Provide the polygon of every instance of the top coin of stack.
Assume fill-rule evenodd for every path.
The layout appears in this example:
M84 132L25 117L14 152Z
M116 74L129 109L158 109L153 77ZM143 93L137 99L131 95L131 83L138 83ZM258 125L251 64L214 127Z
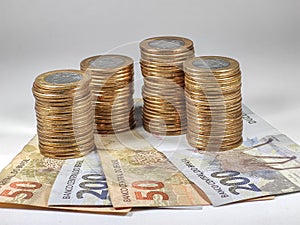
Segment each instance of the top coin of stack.
M93 105L95 112L95 116L96 132L104 134L122 132L131 129L135 126L133 93L134 89L133 82L134 68L132 59L126 56L120 55L101 55L95 56L83 60L80 65L82 71L84 71L91 76L92 80L90 84L91 90L93 94Z
M178 135L186 132L186 114L185 107L184 84L184 73L182 69L182 63L186 60L194 56L193 42L188 39L180 37L163 36L146 39L140 43L141 57L140 63L142 72L144 79L144 84L142 92L144 102L143 111L143 125L146 130L152 133L163 135Z
M35 80L32 90L36 101L35 105L38 131L39 146L41 154L48 157L55 158L64 159L83 156L94 149L93 118L91 100L91 95L89 87L90 77L77 70L58 70L45 73L38 76Z
M242 143L242 127L243 129L242 117L241 74L239 64L236 60L229 58L217 56L204 56L190 59L184 62L186 101L188 128L187 135L187 139L191 146L203 150L227 150L232 149L238 146Z

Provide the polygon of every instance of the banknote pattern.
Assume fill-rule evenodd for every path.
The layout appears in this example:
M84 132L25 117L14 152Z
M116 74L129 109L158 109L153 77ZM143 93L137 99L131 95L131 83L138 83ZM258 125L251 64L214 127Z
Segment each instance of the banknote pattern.
M54 182L65 161L63 160L51 159L43 156L39 153L37 137L35 136L12 161L9 165L4 168L0 174L0 207L13 208L21 208L49 210L60 210L84 212L95 213L119 213L123 214L129 212L131 208L121 209L115 209L111 207L102 207L92 208L75 206L67 207L49 207L48 202L51 190Z
M191 148L183 141L175 143L167 140L169 137L164 137L165 140L158 145L157 140L162 137L153 136L146 138L149 142L156 146L157 149L165 154L170 161L187 177L204 191L212 203L216 206L248 199L264 196L295 192L300 190L300 148L297 144L264 121L250 110L245 105L243 109L244 129L243 138L244 140L243 145L235 149L229 151L219 152L197 151ZM146 135L140 129L140 133L144 136Z
M106 179L101 165L99 157L96 151L94 151L85 156L80 158L70 159L66 160L63 165L53 185L49 199L48 205L75 205L80 206L84 205L91 206L111 206Z
M48 197L50 193L52 185L64 161L49 159L41 156L37 148L37 138L35 137L25 147L21 153L1 172L0 187L0 201L3 202L31 205L42 206L46 206L47 204Z
M207 205L211 202L216 206L259 197L295 192L300 191L300 148L297 144L264 121L245 106L243 110L244 141L241 146L233 150L220 152L208 151L197 151L189 146L184 135L166 137L147 133L142 127L122 133L105 135L95 135L95 142L98 150L80 158L64 160L50 159L39 154L37 137L34 137L0 174L0 207L68 210L73 211L100 213L127 213L131 207L162 207ZM83 206L97 206L92 208Z
M112 203L114 207L151 207L182 206L194 206L208 204L199 194L193 186L164 155L153 148L135 132L127 132L119 135L111 135L99 136L98 143L98 147L105 146L105 150L103 149L98 151L101 159L103 168L106 176ZM129 148L130 145L136 145L139 143L140 148ZM127 145L122 139L130 140Z

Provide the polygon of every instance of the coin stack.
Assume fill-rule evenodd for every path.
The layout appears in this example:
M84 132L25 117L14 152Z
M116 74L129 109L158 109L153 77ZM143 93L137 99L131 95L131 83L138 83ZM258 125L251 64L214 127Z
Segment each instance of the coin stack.
M188 39L180 37L163 36L146 39L140 43L141 57L140 63L142 72L144 79L144 85L142 91L144 104L143 109L143 123L144 129L151 133L162 135L177 135L186 133L186 114L184 90L184 72L182 69L182 63L186 60L194 56L193 42Z
M94 149L93 116L91 101L91 95L89 87L90 78L79 70L56 70L39 75L35 80L32 89L36 101L35 105L40 153L46 157L62 159L81 157Z
M95 129L97 133L106 134L117 133L129 130L135 127L134 106L133 96L134 90L133 82L134 70L133 60L127 56L119 55L101 55L97 56L93 56L83 60L80 65L82 71L84 71L91 76L92 80L90 84L93 97L93 108L95 111Z
M239 64L236 60L229 58L217 56L205 56L201 57L196 57L188 60L183 64L185 73L185 82L186 100L188 128L186 137L190 145L201 150L210 150L215 151L232 149L239 146L242 142L242 131L243 127L242 118L241 74Z

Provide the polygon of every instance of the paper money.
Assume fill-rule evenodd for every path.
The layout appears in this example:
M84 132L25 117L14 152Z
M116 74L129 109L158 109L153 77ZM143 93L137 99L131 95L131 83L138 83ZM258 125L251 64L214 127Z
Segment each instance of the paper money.
M128 131L117 135L100 135L96 144L98 148L102 148L99 152L103 168L106 176L112 203L114 207L149 207L182 206L195 206L207 203L199 194L188 180L168 160L164 155L153 148L143 139L133 132ZM138 143L139 147L133 148L129 147L136 146Z
M74 205L81 206L85 205L90 206L111 206L106 179L101 165L99 156L97 152L94 151L81 158L69 159L65 161L57 176L52 188L49 200L48 201L48 205Z
M139 132L154 146L160 151L164 153L170 161L192 181L204 191L210 200L215 206L258 197L300 191L300 147L287 137L271 126L244 106L243 110L244 128L243 136L244 140L243 145L236 149L223 152L198 151L190 147L186 142L184 138L164 137L149 135L140 129Z
M79 207L48 207L47 204L52 186L64 162L63 160L50 159L40 155L37 142L37 137L34 137L12 161L9 165L4 168L0 174L0 207L24 208L41 209L54 209L85 212L102 213L125 213L131 210L129 209L124 209L118 210L111 207L99 207L95 208Z
M235 150L223 152L192 152L189 150L184 150L176 152L168 157L184 174L204 191L214 205L221 205L233 202L264 196L281 194L300 191L300 164L299 160L300 154L300 148L295 146L293 142L284 135L277 135L263 138L256 146L248 147L243 146Z
M268 135L277 135L281 133L265 121L255 114L247 107L243 104L243 138L250 139L260 139ZM170 152L171 154L176 151L180 151L183 149L188 149L192 151L194 150L188 143L186 139L186 135L170 136L163 136L147 133L143 128L139 127L136 131L144 138L155 148L160 151L164 153ZM139 101L138 104L142 104Z
M24 205L20 204L8 203L1 203L0 201L0 208L20 209L38 210L57 211L75 212L86 213L104 214L121 215L126 215L129 211L130 213L130 208L121 209L117 209L110 207L73 207L75 206L58 207L50 206L52 207L42 206Z

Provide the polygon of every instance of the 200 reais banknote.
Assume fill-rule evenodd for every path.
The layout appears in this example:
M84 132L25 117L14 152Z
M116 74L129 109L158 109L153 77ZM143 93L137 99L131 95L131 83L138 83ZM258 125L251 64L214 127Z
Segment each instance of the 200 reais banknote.
M184 135L176 137L166 137L148 134L140 128L139 133L145 138L158 150L164 153L167 157L187 178L193 182L204 191L212 203L216 206L258 197L272 195L295 192L300 191L300 146L274 128L244 105L243 109L244 129L243 135L244 143L239 147L229 151L219 152L199 151L191 148L185 140Z

